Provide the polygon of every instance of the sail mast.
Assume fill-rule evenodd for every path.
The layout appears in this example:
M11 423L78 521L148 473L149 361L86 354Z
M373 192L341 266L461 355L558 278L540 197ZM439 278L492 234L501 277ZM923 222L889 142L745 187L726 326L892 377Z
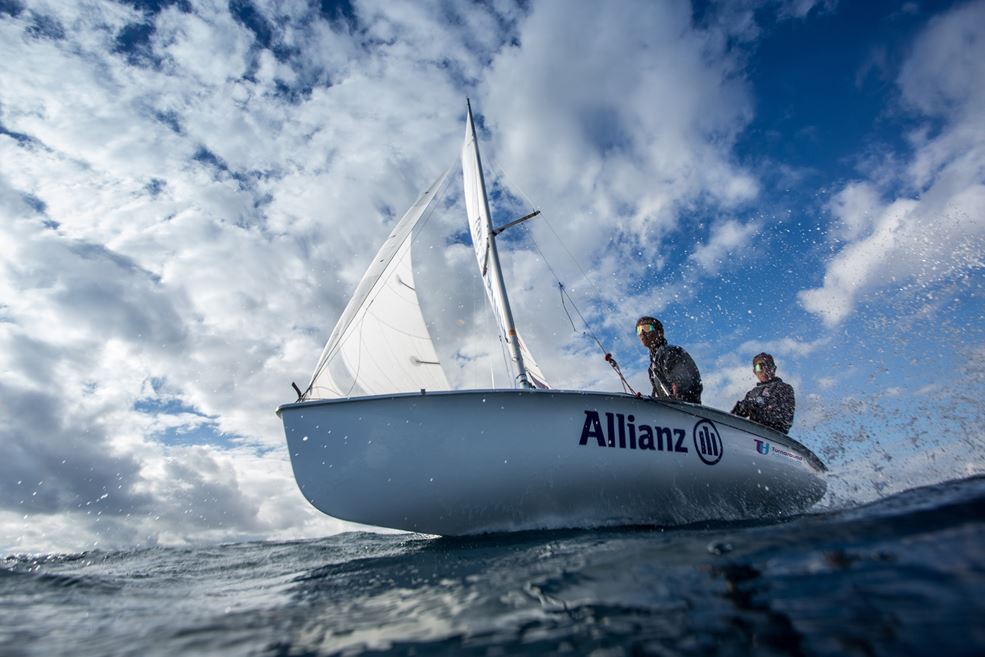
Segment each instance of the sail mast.
M467 98L468 120L473 138L472 143L478 171L478 180L482 203L485 210L485 220L489 243L489 254L488 265L490 273L500 295L507 333L506 339L510 347L513 359L517 367L518 373L517 377L522 387L527 388L533 387L528 378L522 355L505 284L502 274L496 244L496 235L491 224L488 202L475 128L469 99Z

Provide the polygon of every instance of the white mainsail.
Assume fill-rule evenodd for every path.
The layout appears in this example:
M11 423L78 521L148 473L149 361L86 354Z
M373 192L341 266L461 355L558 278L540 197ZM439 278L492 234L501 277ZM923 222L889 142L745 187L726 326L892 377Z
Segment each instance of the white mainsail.
M411 244L415 228L450 173L446 171L415 203L400 220L375 257L338 321L323 351L304 398L328 398L415 391L420 389L445 390L450 388L426 326L415 287L412 265Z
M527 380L537 388L550 388L544 376L525 344L513 327L508 304L504 298L505 290L494 279L492 268L498 265L494 251L491 221L489 215L471 111L469 107L462 153L462 163L465 200L473 246L488 299L500 325L500 333L511 347L515 338ZM514 362L519 365L518 358L514 355Z

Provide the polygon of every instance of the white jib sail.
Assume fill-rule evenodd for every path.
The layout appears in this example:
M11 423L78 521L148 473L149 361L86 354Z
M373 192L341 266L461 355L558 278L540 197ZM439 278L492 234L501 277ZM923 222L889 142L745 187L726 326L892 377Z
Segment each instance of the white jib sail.
M328 398L416 391L420 389L445 390L450 388L437 356L422 313L415 288L411 257L411 239L416 226L451 171L444 173L409 209L395 227L373 260L338 321L323 351L306 393L305 398Z
M473 246L488 299L499 322L501 334L508 343L510 339L504 300L498 287L492 279L489 270L491 230L491 223L484 200L480 180L481 173L475 136L471 120L467 120L465 137L462 149L462 163L465 200ZM550 388L542 372L520 336L516 335L529 382L539 388Z

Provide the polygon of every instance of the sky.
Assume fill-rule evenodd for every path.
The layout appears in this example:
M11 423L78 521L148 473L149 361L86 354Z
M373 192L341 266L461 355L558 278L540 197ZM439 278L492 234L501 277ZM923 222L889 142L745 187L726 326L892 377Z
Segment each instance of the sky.
M500 251L517 325L548 379L558 389L621 389L581 322L569 323L554 275L636 388L646 389L646 357L632 329L640 314L661 317L670 342L686 347L702 371L705 404L728 408L754 385L751 356L768 350L798 395L793 434L831 466L827 506L864 502L902 489L985 472L982 393L985 386L985 2L839 2L832 0L649 1L319 2L284 0L78 2L0 1L0 553L73 551L133 546L312 537L355 528L310 509L294 483L276 407L295 398L290 383L306 384L335 320L391 227L426 187L458 159L468 97L472 101L497 225L539 208L543 215L503 234ZM467 240L458 175L415 247L418 287L450 379L461 387L486 387L500 351Z

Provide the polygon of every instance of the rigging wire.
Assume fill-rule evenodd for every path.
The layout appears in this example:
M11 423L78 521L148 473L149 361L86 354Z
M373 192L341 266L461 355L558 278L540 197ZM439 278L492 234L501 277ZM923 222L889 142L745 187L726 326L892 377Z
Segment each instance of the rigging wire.
M528 234L533 245L558 285L561 297L562 308L567 316L574 332L578 332L565 303L565 297L572 306L585 328L581 333L585 336L591 337L604 354L604 359L613 369L619 378L625 392L640 397L641 393L634 390L625 377L615 359L591 328L590 324L583 316L552 265L540 247L531 229ZM541 214L555 238L578 269L582 276L591 286L600 300L605 300L605 296L570 251L545 214ZM509 188L517 191L524 202L531 208L535 207L530 198L497 166L497 171L505 181L509 181ZM608 305L615 311L615 305L609 300Z
M605 296L589 274L580 264L579 260L575 257L557 231L554 227L547 214L542 211L541 216L555 238L566 254L575 265L582 277L587 281L594 291L597 297L608 305L611 310L618 310L614 303ZM517 192L522 200L531 208L536 207L529 196L525 193L521 187L508 177L504 170L497 166L497 171L508 184L508 188ZM533 239L532 231L530 231L531 239ZM555 279L559 281L555 274Z
M617 362L612 355L605 347L596 334L592 331L590 326L581 313L562 282L558 280L558 285L561 297L561 304L574 332L578 332L565 303L565 296L568 300L586 328L581 334L589 336L593 339L605 355L604 359L614 370L619 378L623 387L624 391L637 397L641 396L629 383L623 374Z

